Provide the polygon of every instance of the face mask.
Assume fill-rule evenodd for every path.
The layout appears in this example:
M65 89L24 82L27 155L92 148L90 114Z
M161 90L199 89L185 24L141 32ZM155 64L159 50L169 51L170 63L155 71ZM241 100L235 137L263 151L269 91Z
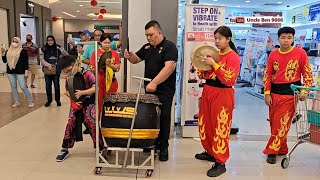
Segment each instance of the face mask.
M13 41L12 46L15 48L19 47L19 44L18 43L14 43Z
M27 42L31 42L33 40L29 39L26 39Z

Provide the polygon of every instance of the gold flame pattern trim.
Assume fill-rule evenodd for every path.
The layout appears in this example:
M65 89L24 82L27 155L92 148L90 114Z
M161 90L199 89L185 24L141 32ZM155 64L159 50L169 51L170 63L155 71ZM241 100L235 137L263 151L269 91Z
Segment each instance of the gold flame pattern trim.
M226 108L222 106L222 108L221 112L217 115L218 125L216 128L216 137L213 138L214 142L217 142L215 148L213 144L213 146L212 149L214 153L219 154L225 154L226 150L227 150L227 146L229 142L228 139L227 139L230 133L231 123L232 121L230 120L229 122L229 113L227 113L227 109Z
M304 86L307 87L311 87L313 86L313 82L312 71L311 67L309 63L308 63L304 66L305 72L304 77L303 81L304 79Z
M264 87L266 88L268 81L268 75L267 74L268 68L266 67L263 79Z
M287 65L286 68L285 74L285 78L287 81L291 81L295 79L296 79L297 73L299 67L298 60L290 60Z
M231 68L227 69L229 70L225 70L224 79L227 81L231 81L233 78L235 74L234 73L235 70L231 70Z
M288 123L290 119L290 116L288 110L287 112L282 118L281 116L280 123L280 128L278 129L278 133L275 138L273 142L269 146L269 148L275 150L275 151L279 151L281 146L281 138L282 138L286 136L288 131L289 131L290 124Z
M199 124L198 122L199 126L199 133L201 140L205 140L206 139L205 128L205 124L203 123L203 119L204 115L202 115L199 120Z

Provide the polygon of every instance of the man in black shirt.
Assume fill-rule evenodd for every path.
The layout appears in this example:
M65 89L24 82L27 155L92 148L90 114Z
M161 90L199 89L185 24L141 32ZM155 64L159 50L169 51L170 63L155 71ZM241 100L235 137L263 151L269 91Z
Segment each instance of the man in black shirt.
M136 53L125 51L124 57L128 59L131 63L136 64L144 60L145 62L145 78L149 78L153 80L150 82L145 82L146 92L154 94L158 96L160 101L162 104L161 108L160 125L160 132L157 140L159 144L160 151L159 160L162 161L168 161L168 148L169 144L168 141L170 133L171 116L171 112L173 97L175 93L176 73L176 64L178 56L178 51L174 43L168 40L164 37L160 26L157 21L152 20L146 24L145 29L145 34L149 43L143 45L141 49Z

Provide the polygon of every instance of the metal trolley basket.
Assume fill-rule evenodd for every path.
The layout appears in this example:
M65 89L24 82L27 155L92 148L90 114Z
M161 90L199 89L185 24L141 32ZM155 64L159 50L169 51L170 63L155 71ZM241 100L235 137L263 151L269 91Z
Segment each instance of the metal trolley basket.
M290 156L297 146L306 142L311 144L320 145L320 88L308 88L301 86L291 85L291 88L294 92L294 96L296 104L295 107L296 126L297 136L297 141L285 156L281 163L282 168L286 169L290 163ZM310 91L306 100L304 101L299 101L300 90L306 90Z

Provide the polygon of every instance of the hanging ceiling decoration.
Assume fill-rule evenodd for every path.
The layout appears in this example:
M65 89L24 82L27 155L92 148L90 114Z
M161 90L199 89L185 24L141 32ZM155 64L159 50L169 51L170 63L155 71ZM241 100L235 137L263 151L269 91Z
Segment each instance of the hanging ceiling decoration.
M95 0L93 0L90 2L91 6L97 6L98 2Z

